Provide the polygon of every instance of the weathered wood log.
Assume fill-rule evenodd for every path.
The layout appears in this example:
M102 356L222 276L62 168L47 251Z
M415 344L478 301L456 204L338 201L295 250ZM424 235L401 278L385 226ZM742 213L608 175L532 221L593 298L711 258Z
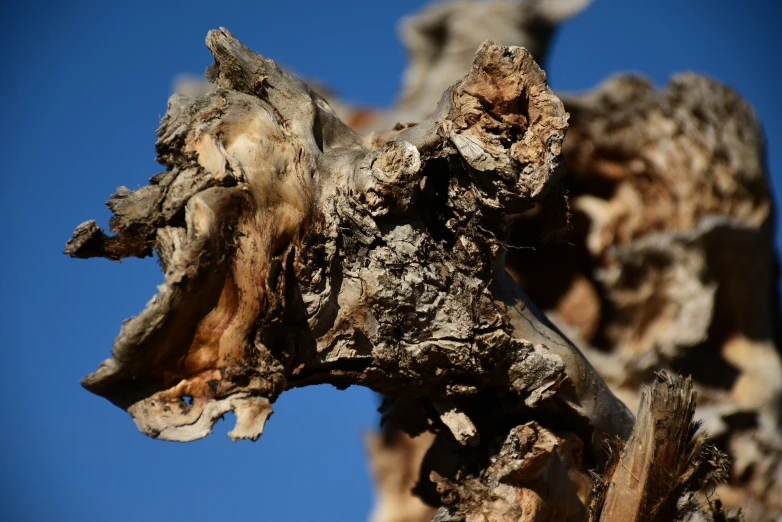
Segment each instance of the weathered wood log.
M722 511L720 501L707 498L715 486L726 480L728 462L726 456L715 448L693 420L695 397L691 380L663 372L644 396L633 431L626 444L622 440L607 441L606 448L610 456L605 474L583 473L583 442L567 433L550 431L534 421L513 427L505 440L498 443L487 464L479 470L462 462L454 462L454 445L438 435L423 462L445 503L434 516L433 521L542 521L661 522L679 520L738 520ZM440 459L432 463L434 453Z
M220 415L232 409L238 418L231 438L258 439L277 397L288 388L320 383L366 386L387 396L384 418L413 436L429 429L437 434L425 458L417 494L440 507L435 520L586 520L594 482L588 470L606 468L605 443L628 438L634 419L571 342L546 320L504 270L508 216L530 210L556 191L562 172L560 158L567 118L560 100L546 87L545 76L525 49L484 43L478 51L469 74L445 91L433 115L419 124L359 136L343 124L320 96L221 29L206 37L215 60L206 75L216 88L196 97L174 95L158 132L158 159L167 169L137 191L120 188L108 203L114 214L109 237L91 221L79 226L65 248L71 256L118 258L157 254L166 278L144 311L124 323L110 358L82 381L85 387L128 410L143 433L161 439L187 441L207 435ZM675 505L682 493L696 489L654 482ZM693 406L685 400L680 415L689 420ZM617 493L609 487L606 505L614 506Z
M529 208L556 185L561 173L559 158L567 119L561 104L545 84L545 76L524 49L483 44L467 77L447 90L432 118L416 126L361 138L339 121L323 99L270 61L245 48L224 28L208 34L207 43L216 60L206 74L217 88L195 99L175 94L158 131L158 160L168 169L135 193L121 187L109 202L113 236L106 236L92 221L79 226L65 248L71 256L117 258L150 255L155 249L166 278L143 312L123 324L110 358L81 382L86 388L128 410L142 433L162 439L186 441L205 436L222 413L233 409L238 419L231 438L258 438L275 400L286 389L310 384L365 385L394 399L419 405L419 418L399 422L439 427L443 444L457 444L475 462L515 425L528 426L546 440L553 440L529 416L559 422L585 447L586 461L598 466L605 438L628 436L634 420L577 350L536 310L503 269L506 214Z
M251 437L260 433L265 405L286 388L313 383L362 384L393 395L430 396L434 405L447 404L476 389L495 388L519 394L529 409L548 399L582 419L597 444L606 435L626 435L633 417L605 388L576 349L547 324L502 270L502 239L507 211L527 209L558 180L560 147L567 122L561 104L545 85L545 77L524 49L483 45L469 75L446 92L433 118L401 132L379 148L370 152L308 87L244 47L225 30L211 32L206 40L216 59L207 75L219 88L197 100L174 96L158 133L158 160L169 168L136 193L121 188L111 199L113 238L103 237L90 222L79 227L65 250L73 256L144 256L156 248L167 279L143 313L124 324L111 358L82 382L86 387L129 409L142 431L154 436L183 440L205 435L218 414L233 407L241 425L256 419ZM455 426L467 421L457 406L449 407Z

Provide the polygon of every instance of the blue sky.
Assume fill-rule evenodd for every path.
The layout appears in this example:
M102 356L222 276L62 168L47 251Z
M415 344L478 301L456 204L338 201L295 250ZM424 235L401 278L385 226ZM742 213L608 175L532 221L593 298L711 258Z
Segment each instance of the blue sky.
M364 520L371 506L371 492L360 437L376 423L376 398L365 390L318 387L288 392L278 401L263 437L256 443L232 443L225 434L232 425L222 421L208 439L188 444L164 443L141 436L126 413L81 389L77 381L107 356L122 320L140 311L162 278L154 261L131 259L118 264L102 260L72 260L59 253L75 225L94 217L105 227L110 213L101 203L121 184L136 189L161 168L154 163L154 131L165 109L174 76L182 73L201 74L212 60L203 43L207 30L224 25L250 47L308 77L319 78L351 101L387 107L398 90L405 54L396 36L395 21L422 6L424 1L366 2L195 2L4 2L0 14L6 28L0 36L4 53L2 83L3 116L1 165L5 188L0 194L4 233L2 325L6 333L6 407L0 432L0 519L10 521L195 521L242 519L278 521ZM579 90L590 88L611 73L628 70L640 71L661 85L674 72L688 69L706 73L734 87L753 104L765 126L777 203L782 185L782 128L779 15L775 2L657 1L600 0L561 29L547 69L554 89Z

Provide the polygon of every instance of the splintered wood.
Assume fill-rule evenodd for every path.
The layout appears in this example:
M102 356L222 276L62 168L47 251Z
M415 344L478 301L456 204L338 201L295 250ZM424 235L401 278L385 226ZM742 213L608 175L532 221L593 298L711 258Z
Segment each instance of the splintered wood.
M678 504L684 493L702 490L708 486L712 487L726 478L727 458L707 444L702 435L694 436L698 426L692 420L696 402L691 379L684 379L662 372L649 389L644 391L633 432L623 448L616 450L605 478L607 489L599 518L599 522L648 522L680 519L692 506Z

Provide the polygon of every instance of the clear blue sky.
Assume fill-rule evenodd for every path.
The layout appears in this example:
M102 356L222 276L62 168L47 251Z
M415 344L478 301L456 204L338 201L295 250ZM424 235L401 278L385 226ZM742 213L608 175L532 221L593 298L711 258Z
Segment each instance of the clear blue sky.
M0 446L0 521L143 521L190 522L224 520L314 521L364 521L372 501L360 435L376 424L375 397L365 390L319 387L284 393L259 442L233 444L225 434L232 426L222 421L208 439L188 444L165 443L141 436L126 413L81 389L77 381L107 356L122 320L140 311L162 278L154 261L133 259L117 264L102 260L71 260L60 253L74 226L94 217L105 227L109 214L102 203L117 186L138 187L160 169L154 162L154 131L164 111L173 78L180 73L201 74L212 60L203 43L207 30L225 25L250 47L306 76L321 79L351 101L388 106L398 89L405 58L395 32L396 20L423 5L423 1L153 2L3 2L0 14L6 28L0 36L4 52L2 82L2 213L5 234L2 261L2 320L6 366ZM547 68L554 89L586 90L614 71L637 70L662 85L671 73L687 69L705 72L733 86L753 104L766 128L777 203L782 183L782 129L779 12L775 2L597 0L589 10L563 27Z

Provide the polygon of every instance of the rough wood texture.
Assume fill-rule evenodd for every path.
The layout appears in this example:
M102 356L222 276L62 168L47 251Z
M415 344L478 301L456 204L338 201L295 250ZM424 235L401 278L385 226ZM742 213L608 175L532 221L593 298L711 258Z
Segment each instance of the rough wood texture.
M761 125L749 105L729 88L700 74L677 74L662 90L655 90L649 81L633 75L615 76L586 94L561 96L572 118L564 147L568 172L562 181L568 196L556 191L530 211L511 217L509 251L506 267L538 306L578 345L615 393L634 409L640 403L641 391L661 368L692 375L700 400L695 416L714 437L714 443L733 460L729 482L717 489L725 504L742 508L750 520L776 520L782 516L782 438L780 434L782 387L776 257L773 250L773 220ZM535 23L519 23L512 32L506 22L530 15L526 5L513 2L465 2L426 10L406 21L406 27L443 38L417 38L405 76L406 88L397 107L384 114L363 109L353 121L366 127L368 114L379 122L416 121L428 112L407 99L411 85L448 84L463 74L467 67L458 52L447 52L465 42L490 38L507 45L527 45L539 59L545 56L549 32L524 32ZM503 21L478 23L495 17Z
M584 8L590 2L582 0L544 1L532 0L523 2L493 1L480 2L458 1L436 3L426 6L418 13L401 21L399 32L409 60L403 79L403 87L395 105L390 111L380 111L372 108L351 106L340 100L326 89L320 89L344 121L354 128L363 130L389 128L400 122L418 122L429 115L444 90L468 71L474 57L474 51L486 39L501 41L506 45L522 46L529 50L538 63L543 63L548 53L548 45L559 24ZM376 437L370 448L370 457L380 463L394 458L396 468L383 466L376 476L377 498L373 514L373 522L394 522L401 519L411 522L429 520L429 511L418 511L422 501L408 490L406 495L399 493L395 476L417 476L425 450L429 448L430 438L411 439L404 431L386 423L382 436ZM411 451L410 444L425 445L418 451ZM410 517L413 512L422 513L419 518Z
M507 2L489 2L477 24L467 3L451 3L407 24L419 77L409 76L397 113L340 110L354 127L414 121L364 135L352 133L320 95L220 30L207 37L216 61L207 74L212 86L172 98L158 134L159 161L167 168L136 192L120 187L107 203L114 213L109 237L92 222L79 225L65 250L73 256L118 259L157 252L166 277L160 291L140 315L124 323L111 358L83 381L86 387L127 409L143 432L162 439L189 440L204 436L226 410L237 412L233 438L258 438L277 398L285 389L315 383L362 384L384 394L385 434L370 444L381 492L375 521L427 520L438 505L435 520L670 520L697 512L707 520L729 520L718 501L684 495L719 482L725 460L690 430L695 388L702 400L695 414L734 460L729 485L717 489L728 505L743 506L753 521L781 515L782 451L778 427L782 384L771 234L771 208L760 127L751 109L731 90L697 74L679 75L659 93L637 76L616 77L586 95L564 97L573 124L565 142L566 114L527 51L484 43L468 71L464 42L481 42L491 27L542 56L555 23L581 8L583 1L561 4L559 13L540 14L550 3L513 4L529 18L514 18ZM643 384L654 380L628 448L612 440L628 436L633 420L578 351L533 305L501 268L504 261L519 283L578 345L619 396L637 406ZM694 374L692 383L652 377L660 367ZM445 90L434 114L432 97L431 80ZM569 175L562 180L560 146L568 160ZM666 451L648 452L665 434ZM660 423L660 404L675 405ZM606 463L605 443L617 448Z
M436 106L442 93L469 71L475 52L485 40L501 42L505 45L525 47L537 62L544 67L550 42L556 33L558 25L570 18L585 8L592 0L449 0L432 2L416 13L401 20L398 31L408 57L409 62L402 78L402 87L393 108L386 111L371 107L353 105L342 100L326 86L314 81L307 80L319 94L326 98L342 120L352 128L363 131L393 128L397 124L417 123L428 117ZM182 82L182 89L193 89L193 83Z
M76 257L146 256L156 249L166 279L144 311L124 323L110 358L82 381L85 387L128 410L141 431L156 438L185 441L205 436L219 416L232 409L238 419L231 438L258 438L275 400L286 389L310 384L365 385L389 397L385 415L413 434L429 428L439 432L429 456L437 500L465 516L485 505L476 495L498 489L493 479L473 488L471 475L453 476L437 466L439 456L459 448L461 466L476 467L499 447L508 467L492 471L498 480L511 480L509 495L528 495L557 472L584 478L588 466L601 466L605 440L629 436L634 416L614 397L578 350L537 311L503 269L507 215L527 210L554 190L561 176L561 146L567 124L563 105L546 86L545 76L525 49L483 43L468 74L445 92L433 116L417 125L358 137L338 119L320 96L223 30L209 32L206 43L216 58L206 75L216 88L198 97L173 96L158 133L158 160L168 169L135 193L122 188L110 199L112 237L107 236L91 222L78 226L65 251ZM580 478L572 488L534 502L555 517L586 512ZM550 464L518 473L510 470L522 450ZM566 469L558 452L575 446L573 465ZM455 496L447 492L453 487L476 494Z

